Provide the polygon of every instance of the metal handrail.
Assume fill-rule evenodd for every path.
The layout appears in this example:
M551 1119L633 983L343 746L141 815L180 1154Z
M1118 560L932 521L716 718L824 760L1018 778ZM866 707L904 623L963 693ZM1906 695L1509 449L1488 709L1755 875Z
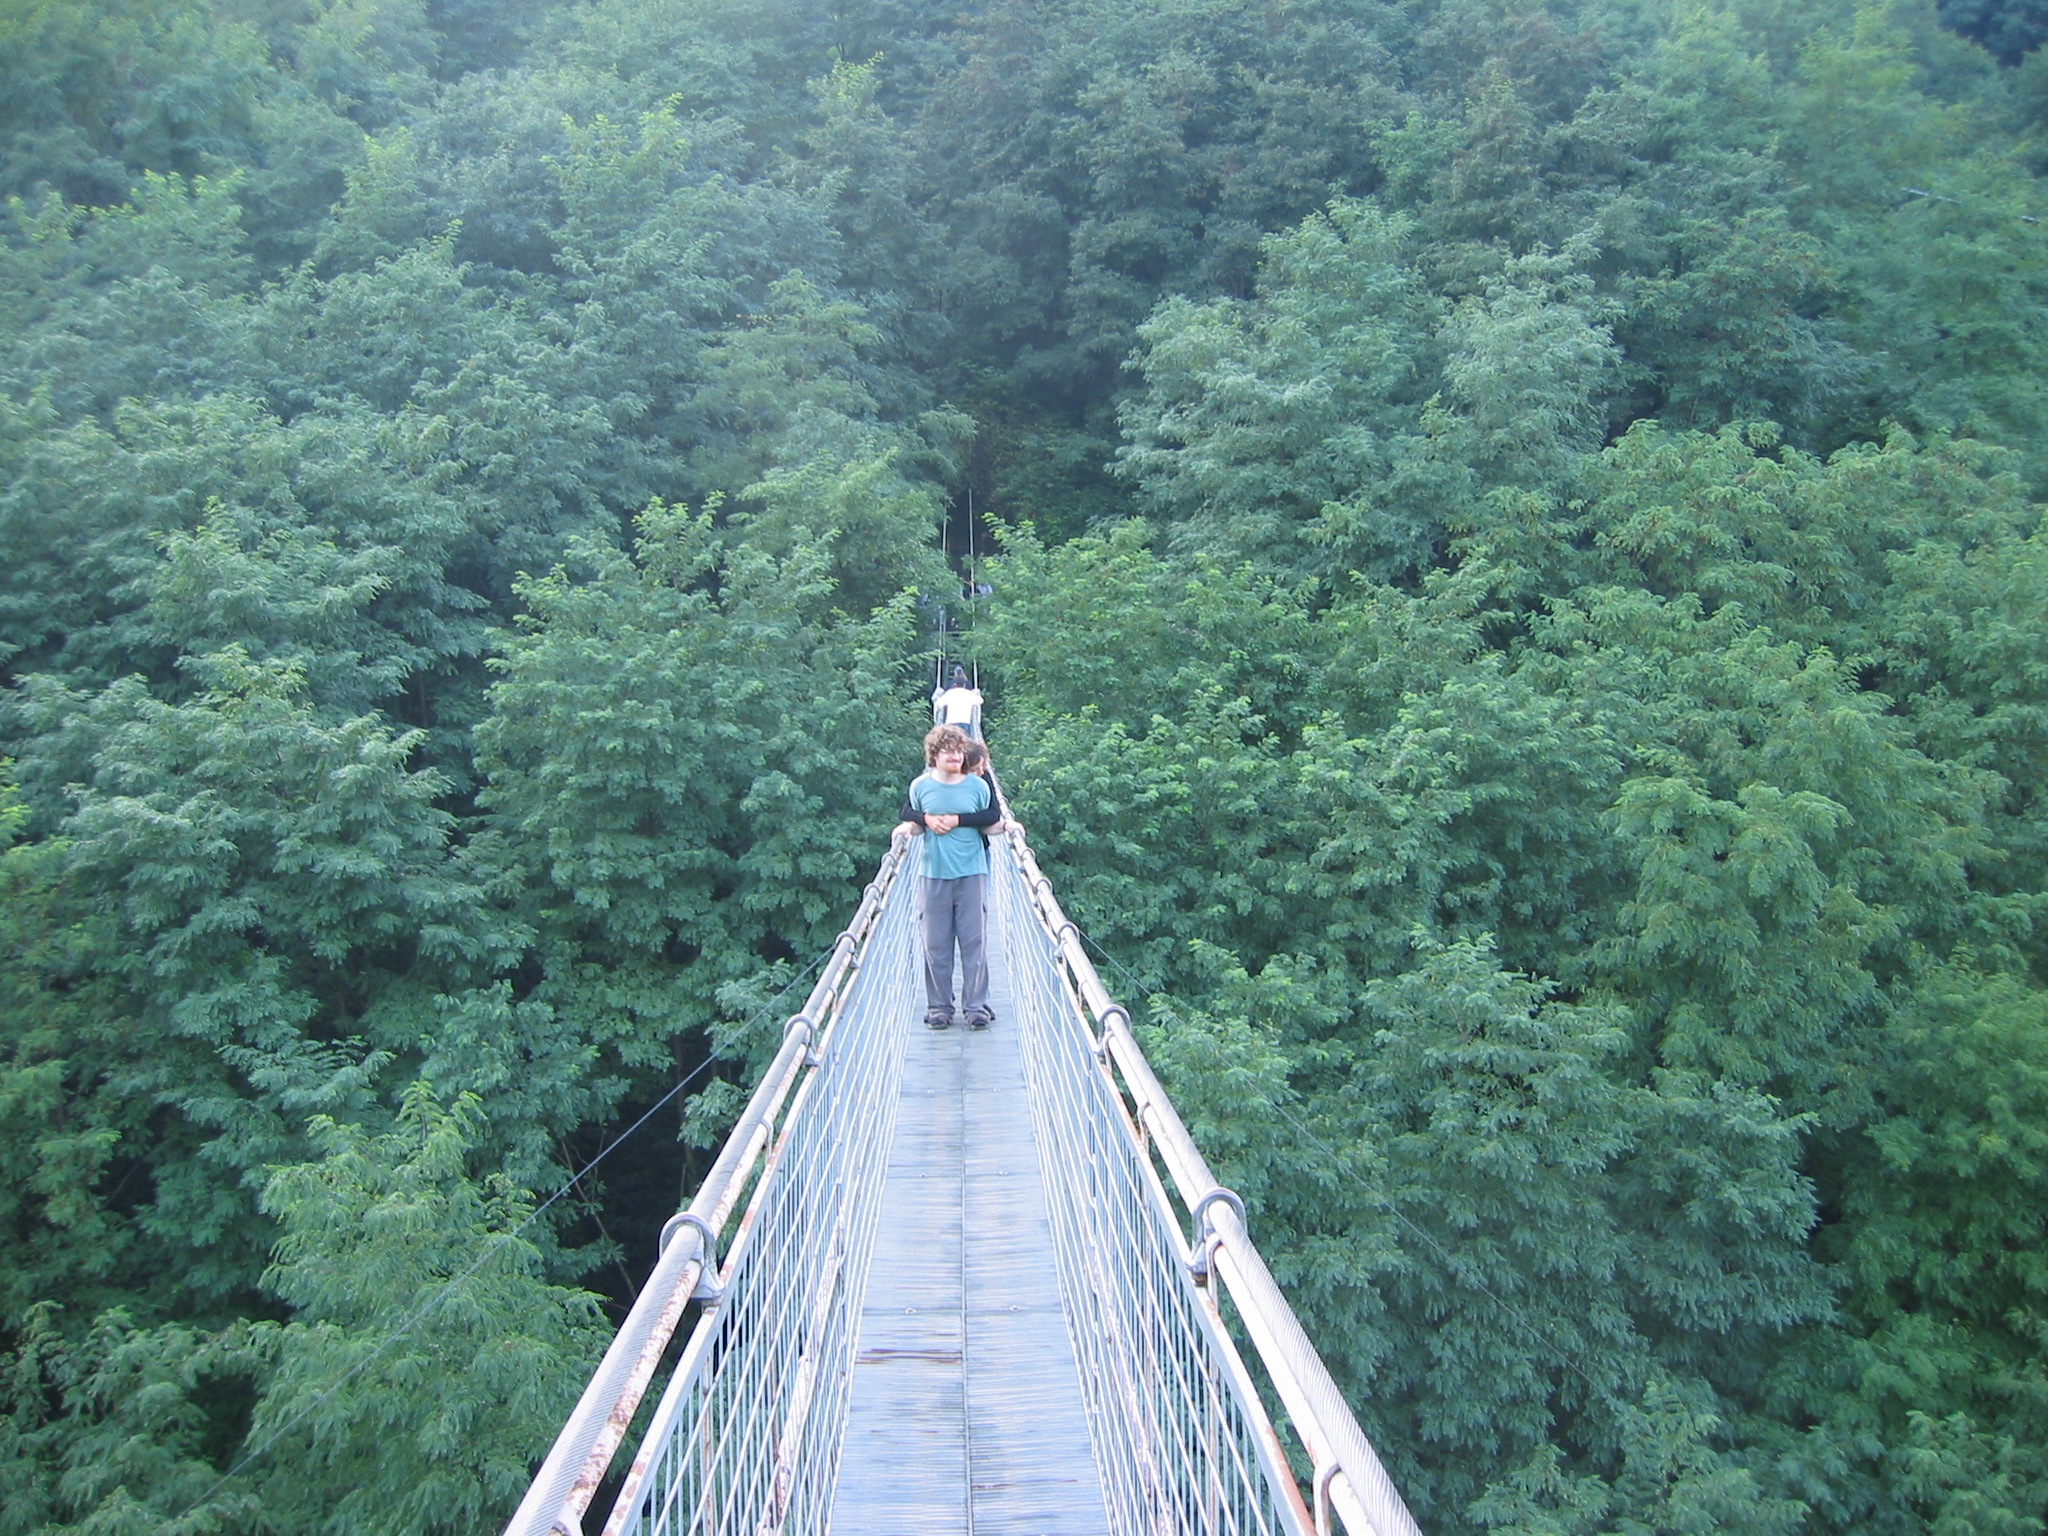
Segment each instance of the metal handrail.
M804 1097L799 1084L818 1070L818 1047L858 971L860 957L883 912L890 891L908 856L906 841L898 837L867 888L853 921L835 940L825 966L801 1010L786 1022L783 1042L689 1206L665 1226L661 1256L507 1526L505 1536L580 1536L583 1518L611 1464L691 1300L715 1299L717 1287L705 1284L705 1272L718 1258L706 1237L721 1234L755 1170L774 1143L775 1120L786 1104L795 1116Z
M1072 997L1094 1029L1098 1069L1123 1101L1134 1139L1156 1151L1193 1223L1188 1245L1191 1260L1220 1277L1238 1317L1316 1472L1316 1502L1334 1508L1350 1536L1420 1536L1419 1528L1249 1235L1241 1201L1219 1185L1137 1042L1126 1010L1114 1001L1083 949L1077 926L1066 916L1033 854L1023 827L1012 820L1009 843L1037 918L1066 973Z

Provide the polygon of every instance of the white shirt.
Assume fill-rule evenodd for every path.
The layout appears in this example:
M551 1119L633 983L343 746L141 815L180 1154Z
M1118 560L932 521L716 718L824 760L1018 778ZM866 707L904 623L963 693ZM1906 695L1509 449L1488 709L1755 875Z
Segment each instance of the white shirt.
M950 687L934 693L935 713L940 723L965 726L972 723L982 703L982 695L976 688Z

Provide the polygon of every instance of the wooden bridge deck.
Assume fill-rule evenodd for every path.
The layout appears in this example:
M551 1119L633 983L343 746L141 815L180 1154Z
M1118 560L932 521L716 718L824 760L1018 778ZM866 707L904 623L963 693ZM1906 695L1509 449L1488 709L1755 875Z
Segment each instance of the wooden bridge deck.
M988 933L996 1024L985 1032L927 1030L913 1014L901 1020L908 1037L895 1136L865 1301L831 1526L833 1536L1107 1536L1107 1519L1054 1267L1040 1168L997 923Z

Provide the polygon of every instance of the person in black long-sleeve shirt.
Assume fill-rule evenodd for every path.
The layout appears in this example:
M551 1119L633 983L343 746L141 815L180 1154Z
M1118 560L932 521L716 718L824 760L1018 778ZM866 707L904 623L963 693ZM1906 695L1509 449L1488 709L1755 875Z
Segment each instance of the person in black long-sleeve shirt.
M1004 814L991 786L990 803L984 810L960 814L956 824L979 830L985 847L992 830L999 834L1005 827ZM986 777L988 758L986 747L978 741L970 741L963 762L963 772ZM924 814L906 798L899 820L922 826L926 825Z

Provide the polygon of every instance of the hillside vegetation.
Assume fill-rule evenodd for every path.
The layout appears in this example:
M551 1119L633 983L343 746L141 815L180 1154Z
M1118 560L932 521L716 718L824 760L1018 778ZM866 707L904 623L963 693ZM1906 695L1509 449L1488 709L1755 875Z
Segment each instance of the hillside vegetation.
M2032 1536L2048 1509L2048 98L2040 0L986 0L7 0L0 32L0 1341L0 1526L23 1533L489 1533L502 1523L605 1341L614 1314L880 854L925 716L930 604L955 589L970 494L990 597L960 642L982 669L997 761L1046 865L1422 1523L1435 1536ZM655 1115L591 1174L569 1177L651 1107Z

